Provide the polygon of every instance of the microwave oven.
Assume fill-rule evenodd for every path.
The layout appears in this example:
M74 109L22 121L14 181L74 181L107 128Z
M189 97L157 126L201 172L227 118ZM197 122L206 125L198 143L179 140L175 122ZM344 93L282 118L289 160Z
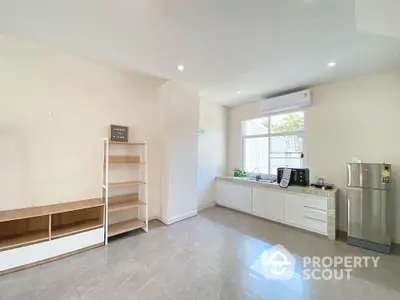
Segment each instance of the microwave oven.
M289 183L289 185L304 186L308 186L310 182L309 181L309 169L307 168L291 168L291 175ZM284 167L280 167L279 169L278 167L277 178L278 184L280 183L282 178L283 174Z

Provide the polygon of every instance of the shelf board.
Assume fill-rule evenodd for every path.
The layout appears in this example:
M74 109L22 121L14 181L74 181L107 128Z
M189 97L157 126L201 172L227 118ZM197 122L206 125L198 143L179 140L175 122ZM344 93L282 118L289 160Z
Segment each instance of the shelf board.
M118 223L110 225L108 229L108 237L110 237L114 236L141 228L143 228L147 225L145 223L137 219L133 219L135 220L131 220Z
M146 145L146 143L142 142L119 142L111 141L108 143L116 145L129 145L133 146L138 145L136 146Z
M131 201L121 202L117 203L109 204L109 212L111 213L125 210L130 209L141 206L145 206L147 204L141 201L137 200L135 201Z
M106 205L102 199L89 199L85 200L63 203L44 206L38 207L33 207L14 210L2 211L0 213L0 222L12 221L13 220L30 218L47 215L60 213L78 210L96 207Z
M128 202L135 201L139 200L139 194L137 193L130 193L132 194L127 194L111 196L108 199L108 201L109 205L124 202Z
M135 186L145 184L145 182L141 181L127 181L125 182L119 182L109 183L108 186L110 188L127 187L131 186ZM104 186L103 184L103 188L106 188L105 184Z
M144 164L144 163L140 161L140 156L109 156L108 162L110 163L108 164Z
M51 238L54 239L79 233L99 228L103 227L103 225L102 221L98 219L93 219L95 220L85 220L83 221L70 224L63 225L57 226L51 230Z
M38 231L26 232L22 234L18 234L11 236L2 237L0 240L0 251L8 250L11 249L19 247L33 244L49 240L49 234L48 230L42 231Z

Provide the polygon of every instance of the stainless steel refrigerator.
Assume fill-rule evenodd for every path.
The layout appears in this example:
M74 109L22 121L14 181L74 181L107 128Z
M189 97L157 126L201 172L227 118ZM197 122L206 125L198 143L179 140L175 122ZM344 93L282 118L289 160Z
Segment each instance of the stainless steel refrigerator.
M347 243L356 246L384 253L390 253L391 243L392 217L391 219L391 165L387 164L359 163L349 163L347 166L347 190L346 190L348 209L348 232Z

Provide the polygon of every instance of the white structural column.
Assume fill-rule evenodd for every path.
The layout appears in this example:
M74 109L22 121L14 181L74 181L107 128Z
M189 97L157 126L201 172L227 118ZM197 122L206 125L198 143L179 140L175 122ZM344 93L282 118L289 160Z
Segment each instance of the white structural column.
M197 92L192 91L185 87L174 82L170 81L161 86L159 92L159 110L162 142L161 151L162 162L161 163L161 189L162 209L161 218L164 223L169 224L197 215L198 196L197 191L197 179L198 167L197 163L198 151L198 129L199 107L199 96Z

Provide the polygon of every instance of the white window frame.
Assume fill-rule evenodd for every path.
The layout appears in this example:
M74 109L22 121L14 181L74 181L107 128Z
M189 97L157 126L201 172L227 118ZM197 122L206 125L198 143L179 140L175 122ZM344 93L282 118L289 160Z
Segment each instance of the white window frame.
M291 154L296 153L303 154L303 157L301 159L301 165L305 167L306 161L306 151L305 147L306 143L305 141L306 135L305 136L306 128L306 110L300 110L296 109L296 110L285 111L277 113L269 114L261 116L257 118L247 119L242 121L241 126L241 131L242 137L241 141L242 145L242 169L245 170L246 149L245 144L245 140L251 138L257 138L268 137L268 168L269 174L261 174L268 176L277 176L271 173L271 154L282 154L282 152L277 152L271 153L271 137L278 136L286 136L295 135L303 137L303 152L290 152ZM304 115L304 125L303 130L289 132L271 133L271 117L278 115L288 114L293 113L297 113L301 111ZM260 119L264 119L268 117L268 134L252 135L246 135L244 131L244 122L254 120ZM289 156L284 159L299 159L296 157L290 158ZM251 176L258 174L259 173L247 173Z

